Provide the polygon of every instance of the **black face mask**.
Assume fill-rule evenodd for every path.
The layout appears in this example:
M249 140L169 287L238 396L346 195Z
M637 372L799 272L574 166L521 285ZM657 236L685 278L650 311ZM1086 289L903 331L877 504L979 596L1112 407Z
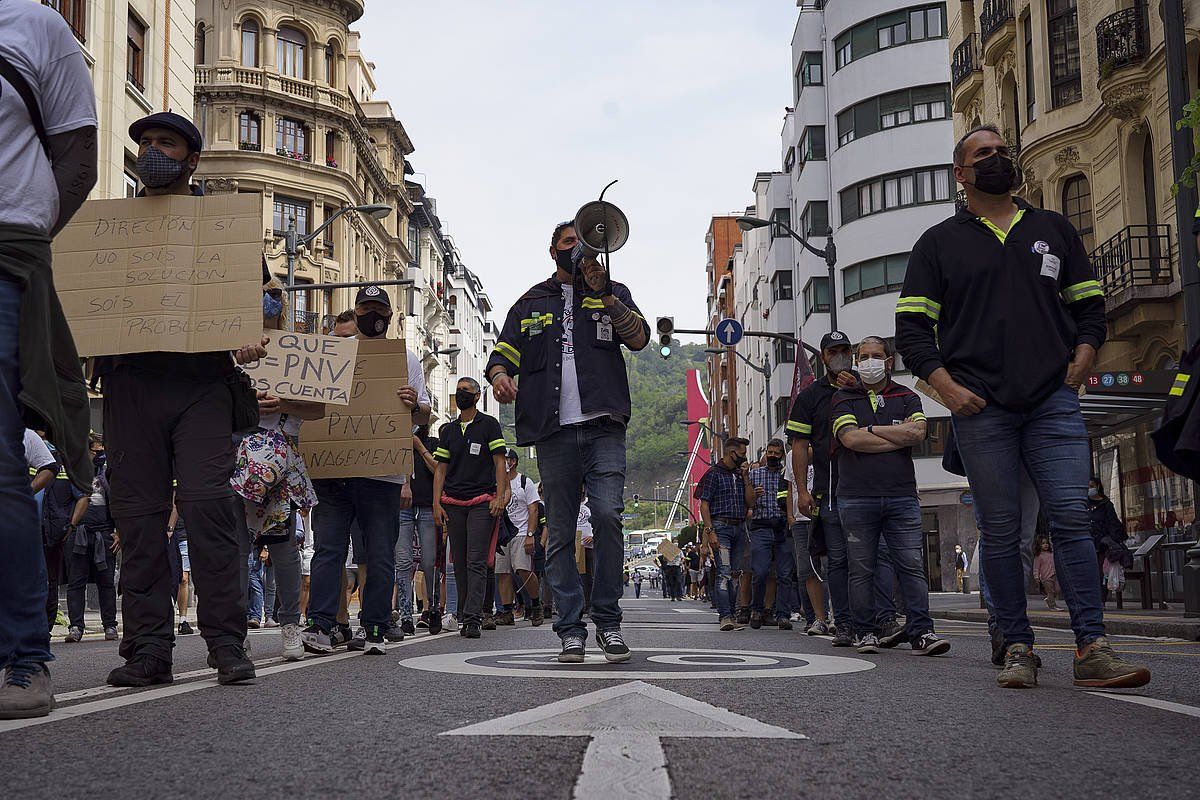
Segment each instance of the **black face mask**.
M782 458L768 457L765 461L769 469L776 470L782 468Z
M390 323L390 315L386 316L376 311L370 311L356 316L356 323L359 330L364 336L373 337L381 335L387 331Z
M1016 182L1017 172L1012 159L999 153L993 153L992 155L975 162L972 166L975 172L975 188L982 192L993 195L1003 195L1011 191Z
M733 461L736 467L740 467L747 462L746 456L734 456Z
M559 269L569 274L573 275L575 269L572 258L572 249L565 250L555 250L555 259Z
M477 401L477 397L474 392L468 389L458 389L455 394L456 404L460 410L473 408Z

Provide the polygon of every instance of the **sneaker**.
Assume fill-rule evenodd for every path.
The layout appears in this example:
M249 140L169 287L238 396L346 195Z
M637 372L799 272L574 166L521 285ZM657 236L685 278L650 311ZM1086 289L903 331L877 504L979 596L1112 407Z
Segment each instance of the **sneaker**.
M299 625L294 623L288 623L280 627L283 645L282 658L287 661L297 661L302 659L304 654L304 648L301 639L301 633Z
M763 619L762 624L767 627L772 627L777 625L776 618L773 612L768 610L762 614Z
M189 635L195 632L193 628L187 620L182 620L178 626L178 631L179 635Z
M391 613L391 619L394 623L400 621L402 615L400 609L393 609Z
M874 654L879 652L880 644L878 637L874 633L869 633L860 638L855 650L860 654Z
M107 641L115 641L119 639L118 629L114 626L111 626L104 628L104 639Z
M408 636L415 635L416 629L411 618L401 620L399 628L403 635Z
M402 625L394 621L390 621L381 627L384 637L387 642L399 642L404 640L405 636Z
M746 625L750 623L751 612L747 607L736 611L735 614L735 621L740 625Z
M365 632L364 645L363 651L365 655L382 655L386 653L385 638L385 630L384 626L374 625L368 628Z
M334 647L338 647L349 644L354 639L354 634L351 628L348 624L338 624L330 633L332 643Z
M366 646L366 631L364 627L360 626L355 631L353 637L348 644L348 650L353 651L363 651Z
M1055 611L1059 610L1056 603L1048 597L1045 597L1044 600L1048 610Z
M1147 668L1130 663L1121 658L1111 647L1106 637L1101 636L1076 652L1073 667L1075 685L1096 688L1137 688L1145 685L1151 680L1151 673Z
M49 671L43 663L14 665L5 669L2 683L0 683L0 719L21 719L47 716L55 706Z
M335 646L331 632L323 630L320 626L314 623L309 626L301 632L300 636L303 649L316 654L328 654L334 652Z
M465 622L462 627L462 631L461 635L465 638L472 639L477 639L481 637L481 625L477 622Z
M1006 649L1003 667L997 676L997 683L1003 688L1032 688L1037 686L1037 663L1032 650L1028 645L1021 643L1015 643Z
M247 619L247 629L256 629L260 628L260 620L256 619Z
M805 632L807 636L823 636L829 634L829 629L825 620L817 619L808 626Z
M249 659L243 647L236 645L222 645L214 648L210 651L207 660L208 666L217 670L219 683L223 685L233 684L253 680L256 676L254 665Z
M83 629L72 625L64 639L64 643L77 643L82 641L84 633Z
M485 614L479 627L483 630L494 631L497 627L496 618L491 614Z
M596 632L596 643L603 650L606 660L610 663L623 663L629 661L631 657L631 652L624 640L620 629L615 628Z
M583 663L585 659L585 651L586 639L584 635L579 633L569 633L562 638L562 650L556 659L561 663Z
M264 626L266 628L275 628L280 627L278 622L272 618L269 618L265 621Z
M763 622L763 616L762 612L756 612L751 612L749 619L749 624L752 629L761 629Z
M529 620L532 626L541 626L544 622L545 618L543 608L540 606L535 606L529 609L527 617Z
M792 621L786 617L779 617L773 622L780 630L792 630L793 626Z
M495 624L498 626L510 626L515 625L515 617L513 611L505 611L495 617Z
M429 617L427 625L428 631L430 635L438 635L443 629L442 621L443 619L440 613L434 613Z
M719 622L721 631L733 631L737 629L736 623L733 617L728 616L720 619Z
M900 625L894 620L883 626L881 634L879 638L881 646L889 649L894 647L901 643L909 641L909 637L904 627ZM914 650L916 646L914 643Z
M934 656L943 654L947 652L951 649L951 644L949 640L941 638L931 631L920 635L912 642L911 646L913 653L917 655Z
M113 686L126 687L140 687L158 684L169 684L173 682L173 677L170 663L161 659L146 655L134 657L121 666L111 671L107 678L107 683Z
M429 623L430 615L428 611L423 611L415 625L416 628L429 629Z
M442 617L442 624L445 630L452 631L457 631L459 628L459 624L455 615L448 613Z
M848 626L842 625L837 628L832 640L832 647L850 647L854 645L852 632Z

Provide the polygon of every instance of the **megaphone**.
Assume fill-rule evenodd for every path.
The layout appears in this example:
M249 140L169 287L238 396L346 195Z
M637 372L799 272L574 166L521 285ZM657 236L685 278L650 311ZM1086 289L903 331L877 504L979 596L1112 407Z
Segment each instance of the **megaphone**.
M625 214L615 205L601 199L585 203L577 212L574 219L574 226L577 237L586 247L598 253L610 253L620 249L629 239L629 224Z

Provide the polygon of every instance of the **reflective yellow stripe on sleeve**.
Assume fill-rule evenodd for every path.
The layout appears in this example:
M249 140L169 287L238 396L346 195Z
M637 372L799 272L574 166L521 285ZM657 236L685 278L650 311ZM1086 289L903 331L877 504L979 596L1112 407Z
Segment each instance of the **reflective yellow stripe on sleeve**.
M846 414L840 416L835 419L833 427L833 431L835 434L842 428L848 425L853 425L857 426L857 420L854 414Z
M605 307L603 301L599 298L584 297L581 303L581 307L587 309L602 309Z
M1169 396L1179 397L1183 395L1190 378L1190 374L1181 372L1176 375L1175 380L1172 387L1169 391Z
M450 456L449 451L445 448L440 447L435 450L433 455L435 459L449 460Z
M806 434L812 434L812 426L795 420L789 420L786 425L786 430L793 433Z
M926 416L922 413L918 412L913 414L909 417L909 421L926 421Z
M492 440L489 444L489 450L494 451L505 448L506 444L505 440L501 438L502 439Z
M495 345L495 351L507 359L516 367L520 367L520 352L514 347L506 342L500 341Z
M1069 304L1092 297L1099 296L1103 296L1104 292L1099 282L1095 280L1088 280L1064 288L1061 293L1065 302Z
M939 321L941 304L927 297L916 296L898 297L895 314L908 313L924 314L935 322Z

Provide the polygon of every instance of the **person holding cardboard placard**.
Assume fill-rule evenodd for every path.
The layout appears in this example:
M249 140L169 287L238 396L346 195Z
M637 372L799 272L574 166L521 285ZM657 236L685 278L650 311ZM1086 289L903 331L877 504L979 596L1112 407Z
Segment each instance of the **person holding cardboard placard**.
M139 686L172 682L173 619L171 574L163 541L171 511L172 481L176 479L175 500L188 529L192 579L200 598L196 621L209 649L208 662L223 685L254 679L254 668L244 650L246 625L241 576L245 549L238 536L238 518L230 482L234 467L234 396L231 387L238 365L266 356L265 337L236 350L195 353L149 352L95 358L92 372L102 383L112 514L122 539L123 636L119 650L126 663L108 674L110 685ZM189 183L200 160L202 136L189 119L164 111L133 122L128 133L138 147L137 171L146 196L203 194Z
M385 653L385 640L400 641L405 635L391 617L393 593L396 585L395 554L400 528L400 511L412 503L411 487L405 475L396 476L325 478L313 481L319 502L315 512L314 526L319 530L311 570L310 625L301 634L303 647L313 653L331 653L337 645L336 618L352 523L361 528L366 564L364 585L361 553L360 564L361 627L348 647L372 656ZM387 291L373 284L358 290L354 311L358 339L385 339L394 313ZM410 410L414 424L428 423L430 403L420 362L412 351L407 351L407 384L398 388L396 394Z

